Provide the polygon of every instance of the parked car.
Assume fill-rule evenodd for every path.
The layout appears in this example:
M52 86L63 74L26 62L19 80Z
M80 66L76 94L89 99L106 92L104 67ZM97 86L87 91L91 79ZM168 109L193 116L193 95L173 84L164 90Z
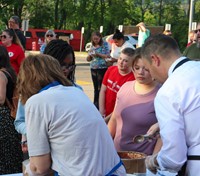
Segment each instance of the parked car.
M136 48L136 46L138 42L138 36L128 35L124 35L125 40L129 42ZM110 50L111 50L111 46L113 42L112 38L113 34L106 36L103 37L103 40L108 42ZM92 46L92 43L90 42L88 43L87 43L85 47L85 51L88 52Z
M125 37L125 40L129 42L136 48L136 46L138 42L138 37L135 37L128 35L123 36Z
M26 31L26 50L35 50L39 51L40 49L40 47L44 41L44 37L47 30L48 29L28 29L30 30ZM80 49L81 35L81 31L77 30L59 30L55 29L54 32L56 33L56 37L57 37L64 40L68 41L75 51L79 51ZM82 49L84 49L84 41L82 38Z

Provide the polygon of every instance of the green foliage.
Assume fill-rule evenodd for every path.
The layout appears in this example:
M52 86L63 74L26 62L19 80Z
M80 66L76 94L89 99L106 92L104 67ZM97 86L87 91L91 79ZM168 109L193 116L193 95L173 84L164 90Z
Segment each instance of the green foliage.
M178 25L175 24L177 23L173 24L172 29L173 27L173 36L176 40L179 46L181 51L183 52L185 49L187 44L188 34L188 21L186 19L180 20L178 22Z
M200 22L200 0L197 0L195 6L195 12L194 21Z
M177 40L182 51L187 41L188 19L186 11L187 4L182 5L183 0L44 0L0 0L1 7L0 12L1 17L0 24L0 29L5 29L8 20L11 15L17 15L23 19L29 19L30 27L35 28L67 29L73 29L80 30L84 25L85 29L84 37L86 42L90 40L91 33L96 30L99 30L100 25L103 25L103 35L107 35L113 33L115 28L119 25L128 25L126 26L135 25L142 21L151 26L163 26L169 22L172 26L172 31L173 35ZM200 21L200 0L195 0L195 8L194 21ZM184 3L189 3L185 0Z
M52 0L41 1L43 0L34 1L36 0L26 0L26 4L24 6L24 11L23 15L24 19L28 19L30 20L29 22L30 28L52 28L54 27L54 23L52 23L53 19L53 17L52 12L54 11L53 7L54 7L52 2L50 1Z
M144 22L150 26L156 26L157 25L155 16L151 13L148 11L146 11L144 15Z

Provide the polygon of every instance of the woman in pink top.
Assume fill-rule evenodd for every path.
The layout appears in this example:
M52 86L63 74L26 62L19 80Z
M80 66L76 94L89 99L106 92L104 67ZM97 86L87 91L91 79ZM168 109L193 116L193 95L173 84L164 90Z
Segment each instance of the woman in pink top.
M155 114L154 105L154 99L157 92L160 87L158 83L153 80L148 69L145 67L140 55L140 47L135 52L134 60L132 65L132 69L135 77L135 81L130 81L125 83L121 88L117 94L116 104L112 115L108 125L109 130L111 134L114 139L115 146L117 151L133 151L142 152L150 156L155 150L155 152L159 150L161 145L160 140L155 139L151 142L147 141L140 143L133 143L133 138L137 135L146 134L150 127L157 122Z
M1 39L1 44L5 46L8 52L10 60L11 65L17 74L18 74L20 65L23 60L24 60L25 56L22 45L21 44L18 38L13 29L6 29L2 32Z

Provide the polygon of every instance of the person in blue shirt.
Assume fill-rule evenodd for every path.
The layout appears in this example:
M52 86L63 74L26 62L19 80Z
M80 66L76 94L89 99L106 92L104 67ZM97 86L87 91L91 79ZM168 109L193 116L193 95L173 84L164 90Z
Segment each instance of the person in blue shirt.
M44 51L46 47L49 42L56 39L56 35L54 31L52 30L47 30L47 33L46 31L44 38L45 36L44 42L41 46L40 49L40 53L44 53ZM42 42L40 41L39 41L38 40L38 44L41 44L39 42Z
M105 73L108 67L107 65L106 58L110 57L110 52L109 47L107 42L104 42L101 33L98 31L96 31L92 33L91 38L92 47L91 48L86 59L90 64L91 77L92 79L94 90L94 105L95 105L98 110L99 108L99 94L101 87L102 81Z

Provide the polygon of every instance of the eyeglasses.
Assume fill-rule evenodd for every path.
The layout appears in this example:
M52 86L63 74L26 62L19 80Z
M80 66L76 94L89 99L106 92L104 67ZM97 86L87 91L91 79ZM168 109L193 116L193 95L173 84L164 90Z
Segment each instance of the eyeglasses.
M55 35L51 34L47 34L46 37L53 37Z
M76 67L76 65L61 65L62 69L66 69L71 71L75 69Z
M0 35L0 38L2 38L6 39L8 37L5 35Z
M196 33L200 32L200 29L196 29L198 30L195 30L195 34Z

